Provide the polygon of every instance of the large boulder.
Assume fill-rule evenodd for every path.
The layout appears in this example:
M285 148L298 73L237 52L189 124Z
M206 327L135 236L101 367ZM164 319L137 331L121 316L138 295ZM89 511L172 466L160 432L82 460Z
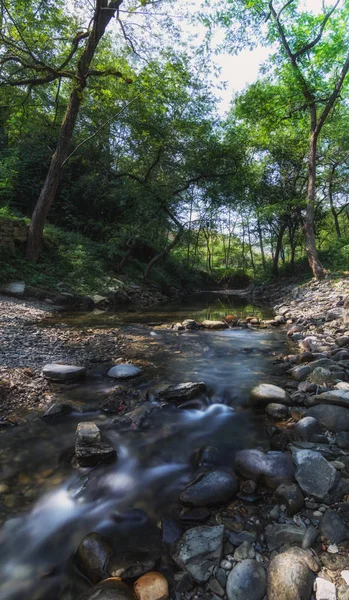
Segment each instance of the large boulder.
M310 416L306 416L299 420L292 429L291 432L292 439L296 441L310 441L313 435L319 434L321 433L321 429L320 425L317 420Z
M333 432L349 431L349 409L343 407L326 404L322 404L311 407L308 412L307 415L315 418L325 428Z
M244 477L251 480L264 483L272 488L276 488L282 483L294 481L294 468L290 453L274 452L265 453L258 449L247 449L237 453L234 464L237 472Z
M313 582L314 578L313 573L319 571L319 566L311 554L304 550L294 547L280 554L273 558L270 564L268 574L268 585L267 594L268 600L310 600L312 594Z
M80 379L86 375L86 368L81 366L68 365L52 363L44 366L42 370L42 374L45 378L55 382L68 382Z
M340 406L345 408L349 408L349 390L342 390L333 390L322 393L315 396L314 401L318 404L328 404L334 406Z
M212 505L219 503L226 503L232 498L237 491L238 487L238 482L234 475L224 471L214 470L202 474L183 491L180 496L180 501L185 504L200 507Z
M251 559L246 559L235 566L231 571L228 577L226 589L228 600L263 600L266 590L266 584L267 580L266 576L266 572L262 565L255 560Z
M218 567L222 556L224 537L224 525L217 526L201 526L187 530L178 542L174 559L178 566L182 569L190 573L194 580L199 584L203 583L209 579L212 573L213 567Z
M335 468L318 452L310 450L297 448L293 446L291 448L294 462L296 466L296 470L295 477L299 485L304 493L317 499L322 500L328 495L338 482L339 477Z
M75 448L75 454L78 464L83 467L87 467L94 466L102 462L111 462L116 456L116 451L108 444L102 441L100 431L94 422L83 422L78 424L76 433Z
M253 388L250 394L249 402L250 406L255 407L265 407L269 404L274 403L286 405L290 405L290 400L289 396L287 392L281 388L272 384L264 383Z

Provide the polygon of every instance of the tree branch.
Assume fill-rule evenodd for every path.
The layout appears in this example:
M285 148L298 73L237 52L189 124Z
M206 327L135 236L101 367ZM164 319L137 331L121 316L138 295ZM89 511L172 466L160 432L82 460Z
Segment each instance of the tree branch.
M305 45L301 49L294 53L294 57L296 61L300 56L301 56L311 49L320 41L323 34L323 32L327 22L333 13L336 9L340 1L341 0L337 0L335 4L331 9L325 16L321 25L320 30L318 34L312 41Z

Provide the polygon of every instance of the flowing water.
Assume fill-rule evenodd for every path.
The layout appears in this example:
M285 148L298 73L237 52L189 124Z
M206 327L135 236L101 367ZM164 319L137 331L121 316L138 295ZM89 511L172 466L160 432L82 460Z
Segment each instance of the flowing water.
M245 447L267 446L264 416L249 410L246 405L252 386L262 381L279 382L273 363L277 354L285 351L286 342L284 333L273 330L231 329L220 331L188 331L177 333L150 324L181 321L185 318L222 318L225 314L271 316L232 295L202 295L140 314L116 315L108 313L89 315L62 315L62 319L67 325L110 326L124 322L135 335L141 326L142 336L164 348L171 348L171 357L164 360L162 382L205 381L208 393L179 409L169 405L153 412L146 427L139 430L118 431L114 428L111 417L100 412L94 400L97 393L111 383L100 377L92 379L81 385L68 386L64 397L83 407L83 413L74 413L51 425L33 413L22 424L1 435L2 480L13 484L8 494L5 514L18 513L6 521L0 533L0 600L16 600L24 597L28 600L74 600L88 584L74 569L71 557L85 533L98 531L118 540L118 545L131 552L151 552L150 542L156 522L176 503L180 491L198 469L197 452L204 447L214 448L215 463L224 468L231 467L235 452ZM84 420L94 420L100 428L105 439L116 449L118 457L114 464L86 470L75 470L70 461L77 422ZM129 389L139 389L142 395L155 383L142 378L128 382Z

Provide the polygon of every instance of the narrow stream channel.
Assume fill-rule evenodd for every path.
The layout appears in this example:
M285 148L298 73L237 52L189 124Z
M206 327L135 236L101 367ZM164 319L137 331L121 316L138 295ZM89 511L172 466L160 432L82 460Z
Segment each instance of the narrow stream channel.
M82 404L83 414L76 412L52 424L43 421L38 414L32 413L22 425L1 434L2 481L17 477L18 489L13 491L14 496L25 491L22 511L6 521L0 533L0 600L70 600L77 599L89 585L75 569L71 558L84 535L93 530L114 537L125 554L153 555L156 544L152 536L159 532L157 524L162 517L169 515L178 502L178 495L188 481L205 466L205 460L224 468L231 468L235 453L242 448L261 446L268 449L264 415L247 409L247 401L252 386L263 381L278 383L281 378L274 364L275 356L286 351L286 335L278 330L237 328L220 331L193 331L175 332L154 324L179 322L185 318L218 319L228 314L270 316L268 311L262 311L231 295L209 294L171 304L142 314L112 315L106 313L95 315L62 315L60 319L70 327L74 323L110 327L114 320L120 327L120 319L136 336L139 327L150 343L158 342L160 348L171 348L171 359L164 359L162 381L173 383L204 381L208 392L179 409L169 405L153 411L145 425L139 430L120 430L112 423L115 417L101 412L94 398L103 386L110 385L105 376L90 378L84 384L67 387L64 400ZM83 420L94 421L101 429L104 438L116 449L118 458L112 465L83 470L74 468L70 462L77 423ZM150 389L155 382L142 377L127 383L128 388L137 390L151 401ZM11 517L11 505L6 507L6 514ZM33 498L36 503L26 510Z

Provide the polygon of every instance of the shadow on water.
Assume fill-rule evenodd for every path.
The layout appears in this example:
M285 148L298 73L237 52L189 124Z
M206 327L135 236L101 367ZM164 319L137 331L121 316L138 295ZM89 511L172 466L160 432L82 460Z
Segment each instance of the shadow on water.
M68 560L85 534L91 531L99 531L127 543L127 539L136 532L137 544L146 546L148 531L143 522L149 518L157 521L177 499L180 491L198 470L194 458L203 447L215 447L215 462L222 468L231 469L234 455L241 448L259 445L267 448L263 417L245 407L252 386L261 381L275 381L273 362L276 354L285 350L285 337L282 333L269 330L232 329L221 331L174 332L162 329L142 328L142 334L159 341L160 345L180 348L164 363L163 382L205 381L207 393L181 409L168 405L153 412L146 427L139 430L116 431L110 418L97 411L72 415L50 426L37 415L32 415L27 422L2 436L2 458L4 478L8 481L19 472L28 476L17 479L19 485L13 494L23 494L23 507L26 499L23 491L42 486L42 496L30 511L7 521L0 533L0 600L16 600L25 596L27 600L71 600L85 587L82 581L74 588L77 577ZM216 319L230 313L240 316L256 313L256 309L238 299L211 294L169 305L138 315L129 315L127 321L134 323L147 323L151 321L174 322L185 318ZM74 443L76 424L82 420L93 420L100 426L105 438L117 450L118 458L114 464L89 470L74 469L69 461ZM99 381L67 389L66 400L81 401L91 408L94 397L103 384ZM83 322L91 327L107 325L105 319L120 319L120 315L96 315L76 317L78 327ZM140 387L143 395L153 382L139 384L135 380L127 384L131 389ZM70 585L76 590L73 595L66 594ZM56 483L50 486L52 476Z

